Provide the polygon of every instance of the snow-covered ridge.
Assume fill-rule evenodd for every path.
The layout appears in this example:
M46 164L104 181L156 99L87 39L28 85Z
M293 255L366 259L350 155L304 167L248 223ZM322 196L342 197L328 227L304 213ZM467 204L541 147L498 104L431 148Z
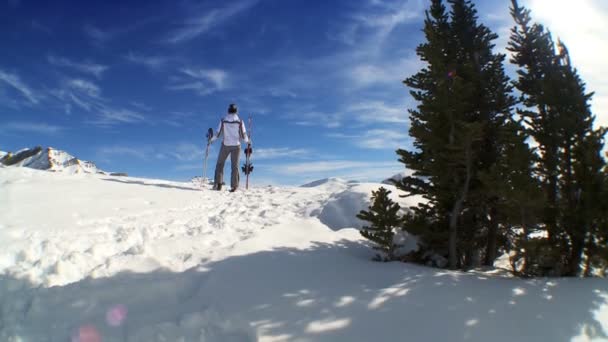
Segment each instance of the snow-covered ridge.
M64 151L50 147L44 148L38 146L33 148L28 148L20 150L14 153L6 152L0 152L0 164L5 166L26 167L34 169L51 171L56 172L63 172L71 174L88 173L94 174L98 173L105 174L109 174L99 169L93 162L81 160Z

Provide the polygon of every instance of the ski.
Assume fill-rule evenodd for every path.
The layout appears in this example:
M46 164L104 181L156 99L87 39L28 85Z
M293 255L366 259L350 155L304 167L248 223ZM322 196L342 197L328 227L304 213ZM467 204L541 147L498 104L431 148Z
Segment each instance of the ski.
M247 146L244 151L246 158L245 164L242 167L242 171L245 173L246 177L246 189L248 189L249 181L249 176L250 174L253 170L253 166L251 162L252 148L251 142L252 128L252 118L253 117L249 116L248 123L249 127L247 133L247 137L248 135L249 142Z
M213 129L209 128L206 135L207 141L206 151L205 154L203 172L203 176L202 183L206 182L207 164L211 140L213 136Z

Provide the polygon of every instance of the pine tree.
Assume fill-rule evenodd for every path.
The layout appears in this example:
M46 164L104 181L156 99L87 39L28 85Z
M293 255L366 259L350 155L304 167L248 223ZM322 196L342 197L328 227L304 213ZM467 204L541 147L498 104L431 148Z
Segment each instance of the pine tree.
M593 129L594 117L591 112L589 104L592 94L586 92L585 85L572 65L567 48L560 40L557 44L560 51L556 52L550 33L538 24L531 24L530 11L519 6L516 0L512 0L512 14L517 25L512 31L510 49L514 54L513 62L520 67L516 88L521 91L523 103L527 108L519 112L526 120L531 135L539 145L540 153L539 169L545 192L545 212L543 220L548 236L543 252L536 255L537 259L550 259L553 269L537 271L544 274L577 276L583 272L580 266L584 258L596 260L603 249L597 245L602 238L603 223L602 208L598 203L602 203L601 192L604 183L602 171L606 165L601 156L605 129Z
M549 102L556 97L554 84L556 84L554 68L555 52L553 41L549 32L540 24L531 24L530 11L520 6L516 0L512 0L511 12L516 24L512 31L508 49L514 54L511 62L520 68L517 72L520 78L515 82L515 86L521 93L521 100L526 109L518 111L529 127L530 134L539 145L541 157L539 169L546 195L546 203L544 211L544 219L551 242L556 242L558 233L557 223L558 219L558 160L559 138L555 121L557 114Z
M381 186L377 191L372 191L372 205L368 207L368 211L361 210L357 217L362 220L370 222L371 226L365 226L360 230L360 234L367 239L375 243L374 249L381 251L382 255L378 254L375 260L387 261L396 260L395 250L400 246L394 243L394 230L401 227L403 221L399 214L400 206L389 198L390 191Z
M397 186L409 195L421 195L429 201L413 211L416 215L431 215L423 218L410 217L407 223L415 225L406 229L420 231L425 248L440 254L447 255L450 268L474 266L477 255L483 254L489 226L496 223L496 205L485 205L489 202L478 174L496 163L499 146L494 137L508 119L514 100L510 95L511 87L503 69L504 55L492 53L493 41L498 37L485 26L477 23L477 13L473 4L464 0L449 0L452 11L448 14L442 0L433 0L426 17L424 30L427 41L418 47L417 53L427 65L416 74L403 82L413 90L409 92L418 103L417 109L410 111L410 134L414 139L414 151L398 150L399 160L414 172L412 176L404 178ZM428 229L421 229L420 225L425 223ZM487 216L493 217L490 223Z
M529 269L537 267L535 259L531 256L536 246L534 240L529 238L531 234L538 232L542 207L544 203L541 185L535 176L535 164L537 160L534 150L526 142L528 137L520 123L512 120L500 131L496 138L501 143L500 158L496 164L480 176L488 195L496 198L496 205L501 208L500 222L501 232L496 237L504 240L503 252L513 251L511 261L514 272L526 275L530 273ZM492 251L488 251L486 256L492 256Z

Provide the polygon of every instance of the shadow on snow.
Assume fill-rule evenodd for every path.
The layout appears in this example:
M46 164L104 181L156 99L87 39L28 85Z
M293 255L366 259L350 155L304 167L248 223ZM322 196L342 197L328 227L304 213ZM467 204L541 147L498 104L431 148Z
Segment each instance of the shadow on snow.
M206 341L254 341L256 334L282 340L315 341L363 341L386 340L417 341L570 341L575 337L606 337L604 329L608 322L596 316L608 303L608 283L603 279L547 279L525 280L459 273L400 263L376 263L368 260L370 253L368 247L347 240L332 244L316 243L308 249L281 248L228 258L205 264L181 273L160 270L146 274L122 273L109 278L87 279L63 287L33 288L27 281L3 276L0 280L1 299L0 338L5 341L11 336L20 336L28 340L67 340L83 327L95 327L106 341L161 341L163 336L169 340L199 341L203 335ZM126 320L116 327L108 323L108 310L118 304L129 310Z

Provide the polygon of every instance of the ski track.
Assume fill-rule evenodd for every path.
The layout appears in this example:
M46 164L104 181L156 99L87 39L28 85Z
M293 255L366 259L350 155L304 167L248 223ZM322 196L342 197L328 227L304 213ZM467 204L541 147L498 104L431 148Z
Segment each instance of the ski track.
M28 228L23 226L21 243L17 243L13 250L5 251L0 254L0 266L11 265L0 268L0 272L17 278L28 279L31 283L46 286L64 285L81 280L83 274L96 278L111 275L121 271L123 264L144 272L163 267L179 272L224 256L239 243L254 236L267 227L311 214L327 200L324 193L311 189L306 191L268 186L235 193L220 192L204 189L200 192L200 198L190 205L182 208L159 208L121 215L121 207L114 208L118 215L97 219L76 218L77 230L58 227L44 238L39 238L37 232L27 233ZM172 253L163 246L180 245ZM162 248L163 253L154 253ZM294 195L302 198L294 200Z

